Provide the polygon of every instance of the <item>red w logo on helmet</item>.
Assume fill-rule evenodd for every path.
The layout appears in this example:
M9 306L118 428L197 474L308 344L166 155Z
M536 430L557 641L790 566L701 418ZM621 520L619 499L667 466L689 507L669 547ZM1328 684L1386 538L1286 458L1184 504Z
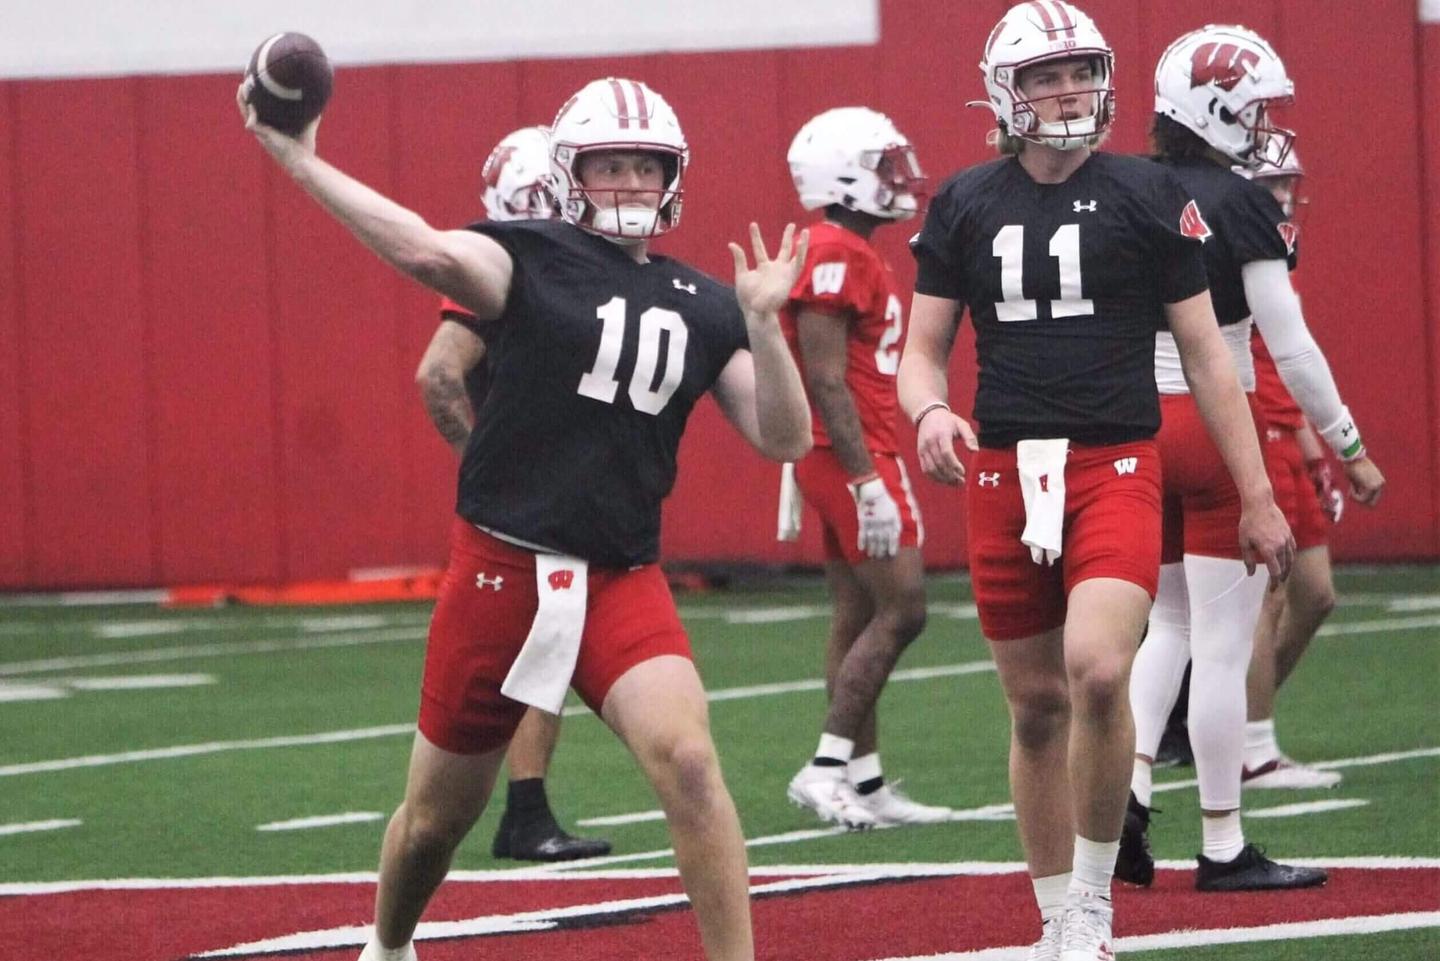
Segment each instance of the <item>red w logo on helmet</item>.
M548 578L548 582L552 590L567 590L572 587L574 576L574 572L570 570L557 570L549 574Z
M1243 78L1246 72L1259 64L1261 56L1253 50L1241 48L1233 43L1204 43L1196 49L1192 57L1191 78L1191 88L1198 87L1211 83L1226 91L1233 90Z
M1204 242L1213 235L1202 215L1195 201L1191 200L1184 208L1179 220L1179 230L1184 236Z

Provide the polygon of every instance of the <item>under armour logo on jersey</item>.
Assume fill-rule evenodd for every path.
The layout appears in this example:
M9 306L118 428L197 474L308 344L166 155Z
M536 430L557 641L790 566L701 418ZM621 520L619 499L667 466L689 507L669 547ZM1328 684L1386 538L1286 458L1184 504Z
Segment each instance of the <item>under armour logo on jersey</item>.
M1191 199L1183 210L1179 220L1179 230L1184 236L1199 240L1203 243L1214 235L1204 219L1196 202Z
M484 571L477 573L476 582L477 588L482 590L487 587L490 587L497 591L501 590L503 583L503 575L497 575L492 578L487 578Z
M672 282L675 289L684 291L692 295L697 295L697 288L695 284L691 283L682 283L680 279L676 278L672 278Z
M1126 457L1114 460L1114 467L1118 475L1132 474L1136 473L1138 462L1138 457Z
M571 570L556 570L549 574L548 581L552 591L567 590L572 587L575 573Z
M1073 208L1075 213L1086 212L1095 212L1098 207L1098 201L1092 199L1087 203L1083 203L1079 200L1073 201Z
M843 286L846 272L846 263L842 261L817 264L813 269L811 282L813 293L819 295L840 293Z
M998 487L1000 482L1001 472L982 472L977 473L977 481L980 486Z

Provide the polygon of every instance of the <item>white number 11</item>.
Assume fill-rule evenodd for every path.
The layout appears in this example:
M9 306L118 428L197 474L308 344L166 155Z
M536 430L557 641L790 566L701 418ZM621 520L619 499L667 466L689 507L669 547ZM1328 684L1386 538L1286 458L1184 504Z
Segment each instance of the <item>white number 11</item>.
M1036 320L1038 316L1036 301L1023 296L1023 249L1024 227L1020 225L1005 225L998 233L992 245L992 254L1001 260L1001 286L1003 299L996 304L997 321L1004 322ZM1066 224L1059 227L1051 239L1048 252L1060 262L1060 299L1049 301L1053 318L1094 315L1093 301L1082 297L1079 224Z

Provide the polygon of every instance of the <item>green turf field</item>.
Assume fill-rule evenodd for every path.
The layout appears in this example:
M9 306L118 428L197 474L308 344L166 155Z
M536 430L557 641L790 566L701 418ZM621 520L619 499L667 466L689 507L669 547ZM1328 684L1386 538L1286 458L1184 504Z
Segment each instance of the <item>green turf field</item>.
M261 876L374 870L383 819L304 830L256 831L257 825L346 812L389 814L401 796L428 614L426 605L168 611L139 606L57 608L7 605L0 599L0 882ZM1342 764L1345 781L1334 791L1246 793L1247 811L1317 800L1358 800L1362 807L1246 821L1247 835L1279 858L1440 857L1440 573L1431 567L1344 570L1338 578L1341 604L1280 699L1281 744L1296 758ZM739 589L678 597L708 689L723 696L711 705L713 729L748 838L773 840L750 848L753 865L1020 860L1014 822L1001 815L922 828L777 840L821 825L785 802L785 784L814 748L825 700L819 685L825 597L818 581L797 579L771 589ZM1008 721L963 578L932 579L930 625L904 659L882 702L881 743L886 772L917 799L966 811L1005 804ZM649 811L655 803L633 763L595 717L574 708L549 779L552 803L564 822ZM1440 958L1439 928L1413 931L1328 939L1145 952L1155 959ZM1194 773L1179 769L1157 772L1159 818L1151 832L1157 858L1191 859L1200 842L1194 790L1163 788ZM579 829L613 839L619 867L669 867L663 822L644 822ZM497 868L488 851L498 811L492 807L460 851L456 869ZM111 689L105 681L159 676L169 686ZM5 829L52 820L81 823L49 830ZM777 692L756 687L806 681Z

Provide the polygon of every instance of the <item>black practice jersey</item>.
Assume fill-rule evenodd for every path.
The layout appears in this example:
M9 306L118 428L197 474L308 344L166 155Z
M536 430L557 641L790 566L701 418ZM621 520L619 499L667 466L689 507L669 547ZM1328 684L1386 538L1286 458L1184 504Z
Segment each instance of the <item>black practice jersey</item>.
M653 255L649 264L636 264L622 248L562 221L522 221L471 225L503 245L515 263L504 315L483 329L491 381L461 464L457 512L471 522L537 546L586 559L597 566L620 567L652 562L658 558L661 503L674 484L677 448L690 412L737 350L748 348L746 328L733 289L675 260Z
M1187 236L1197 210L1171 171L1146 159L1096 153L1062 184L1038 184L1013 157L967 169L949 178L931 202L923 227L910 244L918 262L917 293L957 300L968 306L976 331L979 374L973 415L984 447L1004 447L1023 439L1063 437L1085 444L1119 443L1152 436L1159 427L1159 408L1153 370L1156 331L1165 327L1164 304L1181 301L1207 289L1200 242Z
M1285 259L1295 267L1295 229L1288 223L1279 203L1266 188L1228 168L1200 158L1158 161L1174 172L1188 192L1198 203L1204 224L1204 255L1215 312L1221 326L1237 323L1249 317L1251 313L1243 288L1241 269L1244 264L1256 261Z

